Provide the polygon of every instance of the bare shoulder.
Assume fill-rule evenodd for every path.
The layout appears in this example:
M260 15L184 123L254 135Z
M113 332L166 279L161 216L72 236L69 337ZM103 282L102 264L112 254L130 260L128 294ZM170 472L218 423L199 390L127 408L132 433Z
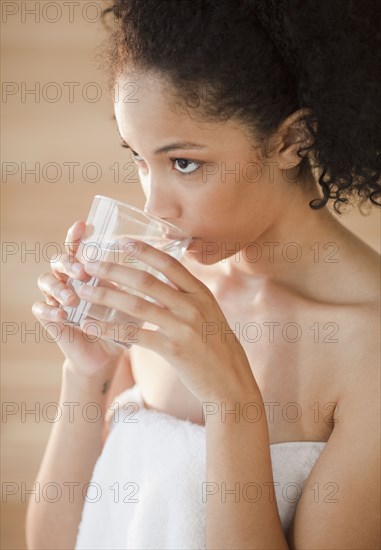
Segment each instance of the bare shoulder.
M341 419L340 429L343 429L344 420L352 425L354 430L365 429L365 423L371 431L375 421L380 414L380 407L381 339L381 270L380 255L368 246L361 244L353 258L353 268L348 272L346 284L350 291L343 304L334 309L335 317L340 328L339 337L340 344L336 367L340 378L340 389L337 409L335 412L337 420Z
M379 387L379 381L381 366L381 326L379 305L375 299L375 303L366 303L350 307L347 312L341 311L340 317L341 329L341 347L345 354L345 360L341 365L343 373L342 382L345 393L353 399L355 394L359 394L365 399Z
M381 256L374 250L361 242L354 251L352 268L347 274L347 283L349 291L346 301L337 311L342 328L342 342L348 352L346 356L348 363L348 381L358 387L368 386L370 390L375 376L379 375L380 370L381 336Z

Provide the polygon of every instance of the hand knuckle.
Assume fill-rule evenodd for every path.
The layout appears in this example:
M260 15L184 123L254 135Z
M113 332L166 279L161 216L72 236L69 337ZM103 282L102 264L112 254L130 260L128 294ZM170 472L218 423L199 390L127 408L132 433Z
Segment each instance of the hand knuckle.
M99 275L103 276L104 277L112 275L114 271L114 264L113 264L110 262L102 262L99 269Z
M144 300L141 298L133 296L131 300L131 311L134 313L139 314L144 313L146 305Z
M64 255L60 264L60 271L62 271L64 273L69 274L71 271L72 266L74 262L75 261L74 256Z
M137 253L146 251L148 249L148 245L143 241L138 240L140 241L134 243L135 248Z
M65 272L61 258L60 260L53 261L55 260L51 260L50 263L50 267L53 273Z
M167 254L164 260L164 268L175 272L178 271L180 271L182 269L182 265L174 258L168 254Z
M140 282L143 287L148 288L152 287L155 283L156 279L153 275L147 272L143 271L141 271L139 277L140 275Z
M183 341L187 341L194 342L195 340L195 330L192 325L188 324L186 324L182 326L181 332L182 336L181 340Z
M184 346L183 343L179 342L174 338L167 338L166 341L167 352L173 357L177 357L180 356L181 352L182 351Z
M104 287L100 286L96 286L95 288L94 286L94 297L99 300L103 300L105 298L107 289Z
M73 264L76 259L76 256L74 252L70 250L69 249L68 253L62 255L62 260L65 265L69 265Z
M196 307L192 306L191 306L187 308L186 312L186 316L187 320L191 325L195 325L200 319L201 318L200 313Z
M54 297L58 298L60 292L63 287L63 285L57 281L53 285L52 283L51 292L53 296Z

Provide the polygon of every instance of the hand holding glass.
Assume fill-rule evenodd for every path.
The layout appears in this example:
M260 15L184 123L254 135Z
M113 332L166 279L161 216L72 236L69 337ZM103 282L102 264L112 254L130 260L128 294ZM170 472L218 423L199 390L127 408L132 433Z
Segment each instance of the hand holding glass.
M86 222L86 232L78 247L75 258L82 263L87 262L103 261L117 263L148 272L164 282L169 282L164 275L137 258L138 240L145 242L169 254L180 261L191 240L191 236L172 224L150 215L135 207L107 197L96 195ZM120 311L96 304L81 299L77 307L61 306L67 312L67 319L63 322L77 326L82 326L85 321L94 321L94 325L99 329L99 321L103 323L111 323L112 333L115 337L111 341L124 347L131 347L131 342L123 343L128 337L144 324L143 321ZM152 298L130 288L108 281L93 277L87 285L112 287L140 296L149 301L156 302ZM75 291L85 283L81 281L69 279L67 284Z

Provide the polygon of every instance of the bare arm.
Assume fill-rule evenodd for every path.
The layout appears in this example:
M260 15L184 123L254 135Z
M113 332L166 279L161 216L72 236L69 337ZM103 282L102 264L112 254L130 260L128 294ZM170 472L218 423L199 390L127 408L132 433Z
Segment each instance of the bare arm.
M40 503L32 496L29 502L26 525L27 549L51 550L60 549L74 549L86 493L85 485L91 480L93 469L102 449L102 434L108 387L116 369L115 363L100 374L91 378L80 375L70 368L70 362L65 360L64 364L60 397L61 418L54 424L36 481L40 486ZM52 487L50 495L42 489ZM56 502L52 502L58 493L60 497ZM101 415L98 421L91 421ZM49 501L44 497L44 493L48 495Z
M26 536L28 549L62 549L69 550L74 548L86 495L87 485L91 479L95 464L102 450L102 434L108 395L119 361L129 364L128 353L102 339L89 339L79 327L69 326L62 321L67 317L60 305L64 304L74 308L80 301L67 281L72 278L87 282L91 277L84 270L80 262L72 262L86 229L86 222L77 220L69 229L65 242L66 253L59 258L51 261L51 272L41 274L38 279L38 285L45 301L34 302L32 312L48 332L52 319L57 322L61 332L57 343L65 357L63 368L59 410L62 416L54 423L36 481L35 486L39 498L32 494L29 502L26 521ZM62 291L72 291L70 296L62 296ZM73 272L75 264L78 270Z
M206 465L207 481L203 488L203 498L206 503L206 546L208 550L223 549L270 549L285 550L289 548L281 523L275 498L262 498L258 500L246 491L255 484L264 493L263 488L273 486L273 479L267 419L261 394L254 389L243 395L236 395L236 401L214 403L218 408L218 412L207 417L206 422ZM259 418L252 422L252 413L244 413L246 406L252 410L254 405ZM225 500L226 489L235 493L234 499L231 493ZM319 548L312 545L307 548Z
M113 377L106 399L106 411L110 408L116 396L123 392L125 390L133 386L135 383L131 368L131 356L127 350L122 356L119 362L114 376ZM105 420L102 433L102 446L103 446L107 438L109 431L109 423Z
M262 396L253 391L230 401L214 404L219 406L216 413L209 415L206 421L207 484L203 489L206 502L206 549L280 549L284 550L325 549L375 550L380 548L380 404L379 361L374 359L373 333L358 346L359 358L354 366L347 364L345 384L335 410L335 428L305 481L293 520L286 535L282 527L275 497L266 490L274 485L267 422ZM247 404L257 404L254 414L242 411ZM259 491L250 493L246 491L254 482ZM227 489L235 494L226 495Z

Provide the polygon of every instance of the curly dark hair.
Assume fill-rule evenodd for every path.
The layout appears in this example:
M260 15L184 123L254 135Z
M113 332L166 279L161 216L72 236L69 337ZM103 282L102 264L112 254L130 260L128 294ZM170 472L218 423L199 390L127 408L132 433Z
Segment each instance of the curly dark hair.
M323 196L309 202L311 209L320 209L334 198L334 210L340 214L342 203L381 207L381 86L378 70L381 65L381 3L373 0L113 0L103 13L104 24L111 30L105 47L101 44L101 68L106 68L110 88L127 67L154 71L163 76L186 106L197 106L204 116L214 120L226 120L233 117L243 122L255 137L265 141L277 130L284 119L299 108L308 108L300 120L309 138L301 142L299 171L300 178L316 169ZM114 14L111 28L107 24L107 14ZM207 98L204 93L206 83L208 87Z

